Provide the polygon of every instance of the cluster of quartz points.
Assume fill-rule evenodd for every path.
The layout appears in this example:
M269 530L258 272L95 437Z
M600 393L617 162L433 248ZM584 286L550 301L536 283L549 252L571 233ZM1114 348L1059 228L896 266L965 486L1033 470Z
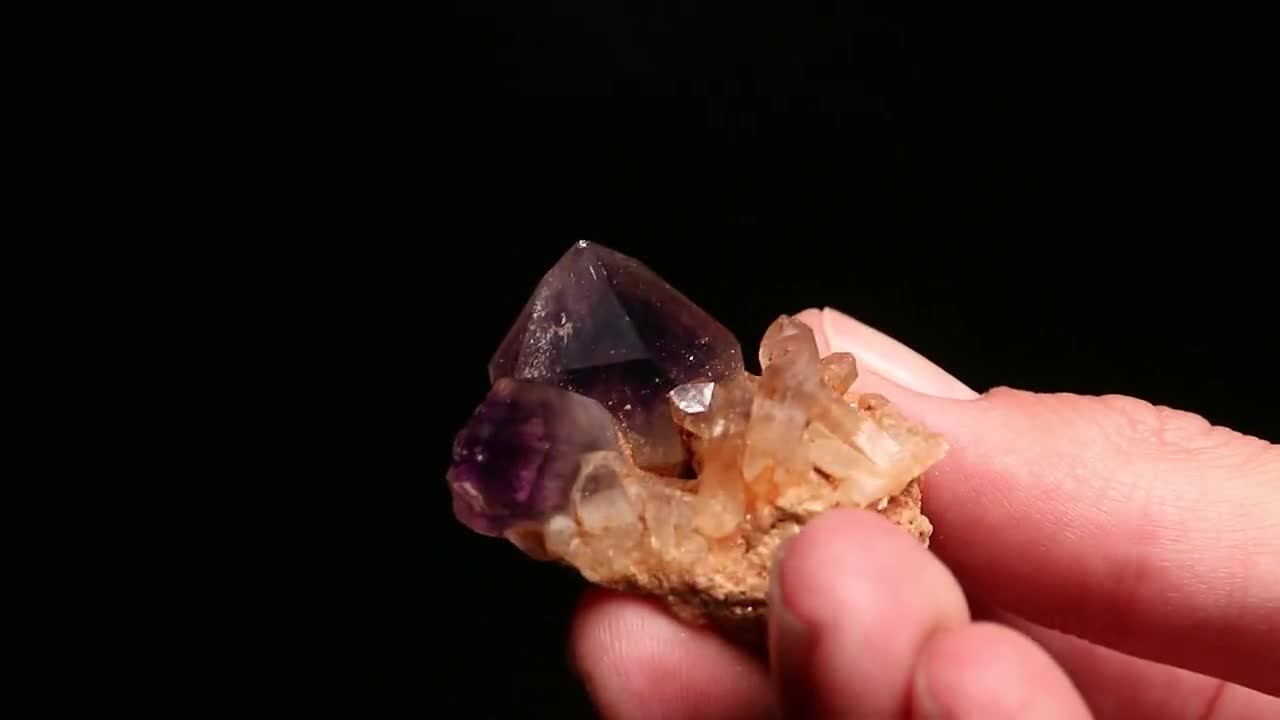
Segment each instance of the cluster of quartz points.
M946 452L943 438L902 418L882 397L851 392L857 373L855 358L843 352L822 357L809 327L785 315L768 327L759 346L760 375L745 371L737 340L712 318L638 262L595 244L577 243L543 279L490 365L492 390L456 438L449 477L457 518L479 533L505 537L534 558L567 562L596 584L662 596L686 619L718 622L757 619L764 611L769 565L776 547L813 516L834 507L873 508L927 544L931 527L920 511L919 476Z

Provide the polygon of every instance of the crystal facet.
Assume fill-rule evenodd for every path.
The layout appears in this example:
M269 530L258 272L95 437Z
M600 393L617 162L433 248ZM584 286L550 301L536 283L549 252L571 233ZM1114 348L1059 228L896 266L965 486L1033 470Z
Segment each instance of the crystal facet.
M455 515L472 530L485 535L499 535L522 523L539 522L566 505L584 452L618 449L617 434L610 414L596 401L552 386L500 378L454 441L453 462L447 476L453 496Z
M841 352L830 354L822 359L823 379L835 392L841 395L847 392L857 378L857 371L855 358L850 353Z
M720 324L638 262L595 244L578 243L545 275L490 363L491 391L457 437L448 477L458 519L479 533L503 536L532 557L570 564L592 583L662 596L682 618L708 622L758 641L767 606L768 573L777 548L812 518L835 507L861 507L878 512L927 545L933 528L921 511L920 475L947 451L945 439L902 416L881 396L856 392L857 360L846 352L822 356L810 327L783 315L766 329L758 346L761 374L746 372L737 340Z
M686 458L667 406L666 393L684 383L711 382L743 372L741 346L730 331L641 263L600 245L583 241L575 244L542 279L489 364L490 382L504 377L543 382L593 398L606 407L616 417L638 467L669 473L678 473Z

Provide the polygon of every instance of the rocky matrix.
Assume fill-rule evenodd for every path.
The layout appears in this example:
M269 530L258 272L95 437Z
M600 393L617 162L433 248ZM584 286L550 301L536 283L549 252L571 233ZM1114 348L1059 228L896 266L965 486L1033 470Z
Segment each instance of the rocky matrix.
M659 596L681 617L757 640L761 637L770 565L776 547L817 514L835 507L869 508L883 514L927 546L932 527L921 511L920 475L947 452L944 438L903 418L883 397L851 391L857 373L855 357L841 352L821 357L809 327L783 315L766 330L759 345L760 376L745 371L739 341L713 318L639 262L596 244L579 242L545 275L490 363L491 391L458 434L448 477L457 518L477 533L506 538L535 559L567 563L598 585Z

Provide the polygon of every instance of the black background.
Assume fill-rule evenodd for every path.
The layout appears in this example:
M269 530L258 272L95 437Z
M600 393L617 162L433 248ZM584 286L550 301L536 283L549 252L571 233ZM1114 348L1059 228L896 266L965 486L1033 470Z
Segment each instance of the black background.
M472 2L442 18L435 7L239 10L188 3L167 9L103 8L13 24L9 86L28 128L13 137L21 204L37 221L17 235L52 251L39 302L25 304L21 323L39 336L40 401L22 423L21 445L37 460L10 512L21 665L63 688L50 701L105 691L117 699L188 709L239 707L400 709L426 716L462 703L473 717L590 713L563 651L569 614L582 583L462 530L451 517L443 478L452 434L488 388L483 366L538 278L575 239L588 238L640 258L752 343L777 314L825 304L842 308L911 344L973 386L1126 393L1198 411L1246 432L1280 438L1273 371L1275 197L1274 22L1259 2L1092 13L1070 2L1017 10L955 3L950 10L903 3Z

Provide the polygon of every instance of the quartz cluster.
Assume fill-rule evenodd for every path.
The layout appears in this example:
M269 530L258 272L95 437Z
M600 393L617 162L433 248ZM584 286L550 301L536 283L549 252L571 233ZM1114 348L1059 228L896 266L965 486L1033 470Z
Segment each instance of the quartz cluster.
M784 314L767 328L758 346L760 374L747 371L738 340L716 320L638 261L594 243L579 242L544 276L489 364L490 392L457 435L447 476L458 520L479 534L505 538L536 559L568 563L595 584L662 597L683 619L755 634L764 615L770 563L776 547L819 513L835 507L869 508L884 514L924 544L932 527L921 511L920 475L947 451L944 438L904 418L883 397L855 392L856 358L843 352L822 357L809 327Z

